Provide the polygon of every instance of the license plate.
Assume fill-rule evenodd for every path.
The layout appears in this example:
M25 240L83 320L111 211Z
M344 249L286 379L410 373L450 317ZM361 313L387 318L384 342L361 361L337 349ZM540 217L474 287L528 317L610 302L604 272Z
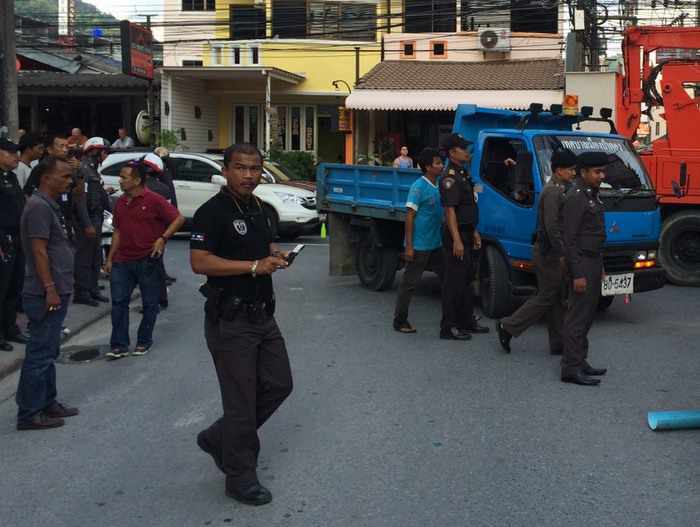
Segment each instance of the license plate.
M608 275L602 280L601 294L604 296L631 294L634 292L634 274L632 273Z

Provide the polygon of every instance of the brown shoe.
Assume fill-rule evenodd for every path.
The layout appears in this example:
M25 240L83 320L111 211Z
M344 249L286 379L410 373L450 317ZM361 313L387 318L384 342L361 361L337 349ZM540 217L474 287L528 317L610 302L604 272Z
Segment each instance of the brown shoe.
M40 430L60 427L65 424L64 420L60 418L55 418L47 416L44 412L40 412L32 417L30 421L22 422L17 423L17 431L32 430Z
M65 405L55 400L53 404L48 407L43 411L46 416L50 418L63 418L75 416L79 414L79 409Z

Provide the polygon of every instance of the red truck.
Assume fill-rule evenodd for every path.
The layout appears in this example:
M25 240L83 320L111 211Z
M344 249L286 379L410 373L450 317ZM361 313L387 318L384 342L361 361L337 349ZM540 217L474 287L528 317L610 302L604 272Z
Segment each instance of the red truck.
M624 73L617 78L616 125L618 132L634 141L644 113L652 120L652 108L662 109L661 117L666 121L667 133L651 143L650 148L639 152L657 192L662 218L659 257L670 281L678 285L700 286L700 130L700 54L700 27L645 27L629 27L625 32L623 43ZM687 50L682 57L653 62L654 52L660 50Z

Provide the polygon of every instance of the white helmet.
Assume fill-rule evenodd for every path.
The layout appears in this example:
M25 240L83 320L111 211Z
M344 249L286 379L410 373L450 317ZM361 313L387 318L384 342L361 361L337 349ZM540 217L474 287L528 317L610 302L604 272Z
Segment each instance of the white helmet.
M92 137L86 141L83 145L83 151L87 152L94 149L101 149L108 150L111 146L108 141L101 137Z
M164 169L163 163L160 157L153 153L148 153L143 159L143 164L147 166L152 170L159 173L162 173Z

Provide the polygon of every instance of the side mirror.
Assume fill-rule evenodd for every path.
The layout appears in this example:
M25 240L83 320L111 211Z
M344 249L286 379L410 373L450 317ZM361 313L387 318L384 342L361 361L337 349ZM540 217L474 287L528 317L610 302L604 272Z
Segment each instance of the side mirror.
M681 188L685 190L687 183L687 164L684 160L680 165L680 179L679 183Z
M678 182L674 181L671 182L672 187L672 191L676 198L682 198L683 196L683 192Z
M227 184L225 177L219 174L213 174L211 178L211 183L216 185L223 186Z
M673 193L677 198L681 198L685 196L688 182L687 165L686 161L682 161L680 165L679 178L679 182L672 181L672 189Z

